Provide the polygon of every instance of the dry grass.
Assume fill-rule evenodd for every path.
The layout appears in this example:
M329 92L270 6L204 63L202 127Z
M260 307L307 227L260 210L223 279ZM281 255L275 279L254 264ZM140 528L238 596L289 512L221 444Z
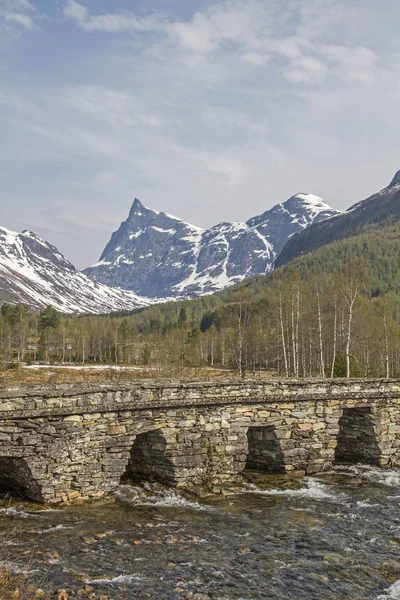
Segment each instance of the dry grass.
M113 369L101 370L90 369L80 370L76 370L65 368L53 368L49 367L36 370L24 368L0 371L0 384L27 383L37 384L44 383L61 382L70 383L105 381L123 381L135 379L151 379L155 378L154 372L147 372L143 370L127 371L117 371Z
M44 383L58 383L103 382L120 382L143 380L174 379L185 380L201 380L235 378L239 376L233 370L204 367L195 368L183 367L170 367L161 369L142 367L129 368L127 364L125 370L87 368L80 370L76 370L66 367L54 367L50 366L38 369L32 369L21 367L17 369L10 369L0 370L0 385L11 385L17 383L39 384ZM260 373L248 373L248 378L267 379L273 378L273 373L264 371Z

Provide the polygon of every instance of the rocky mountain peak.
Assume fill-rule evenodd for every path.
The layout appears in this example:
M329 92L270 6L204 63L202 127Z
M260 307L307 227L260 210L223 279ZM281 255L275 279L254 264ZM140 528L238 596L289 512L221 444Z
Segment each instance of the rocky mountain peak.
M158 211L153 210L143 205L143 203L137 198L135 198L131 207L128 217L124 223L122 223L122 227L126 222L127 227L134 228L138 226L142 226L147 224L150 220L154 218L159 214Z
M176 217L167 213L158 211L145 206L139 199L135 198L130 210L128 217L120 226L120 232L127 231L135 232L142 231L149 227L157 228L158 227L163 227L170 228L167 230L171 233L171 229L187 229L185 228L201 229L187 223Z
M129 213L129 217L127 218L134 218L135 215L140 216L141 216L141 211L145 208L141 202L138 198L135 198L133 202Z
M303 192L299 192L281 204L283 208L293 214L297 211L301 213L305 213L312 218L312 215L318 215L322 212L332 212L332 208L318 196L317 196Z
M390 187L397 186L395 185L400 185L400 169L395 175L389 186Z

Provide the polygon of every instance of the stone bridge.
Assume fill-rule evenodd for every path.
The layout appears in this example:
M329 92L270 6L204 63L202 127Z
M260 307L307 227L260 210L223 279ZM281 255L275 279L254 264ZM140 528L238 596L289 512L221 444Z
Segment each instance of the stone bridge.
M222 380L201 382L140 381L120 383L55 384L6 387L0 390L0 490L18 493L36 501L51 503L101 497L113 493L124 478L142 477L176 486L199 485L239 481L244 468L296 475L320 473L331 468L334 462L362 462L385 467L400 467L400 380Z

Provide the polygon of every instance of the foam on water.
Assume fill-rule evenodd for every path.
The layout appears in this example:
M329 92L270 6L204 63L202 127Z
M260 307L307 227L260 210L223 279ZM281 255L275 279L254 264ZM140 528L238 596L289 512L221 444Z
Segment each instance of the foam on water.
M34 518L41 515L37 515L39 514L35 512L28 512L16 507L3 507L5 508L0 508L0 515L7 517L22 519Z
M370 481L391 487L400 487L400 470L383 470L376 468L372 468L364 467L365 471L361 475Z
M329 486L326 485L315 479L306 479L305 482L307 487L305 487L298 489L283 489L285 490L278 489L262 490L256 486L252 486L247 491L247 493L251 493L259 495L270 496L283 496L303 498L309 498L315 500L327 500L335 502L339 502L343 500L344 495L340 494L334 494Z
M120 575L109 579L105 578L100 578L96 579L86 580L86 583L90 585L100 584L107 585L121 585L129 583L132 583L136 581L142 581L144 578L136 575Z
M341 466L335 470L342 474L352 476L357 476L368 481L390 487L400 487L400 469L382 469L370 465L358 464L353 466Z
M165 507L180 507L203 511L209 511L213 510L209 507L206 507L196 502L190 501L179 495L171 493L159 499L155 499L147 503L154 506Z
M360 500L356 502L357 507L366 508L375 508L379 507L379 503L374 503L370 502L367 500Z
M378 600L400 600L400 580L396 582L382 595L380 595L375 599Z
M47 529L39 530L38 529L37 534L45 534L50 533L61 530L65 530L72 529L72 527L61 524L54 526Z
M136 506L144 505L158 507L164 507L185 508L200 511L213 511L211 507L204 506L196 502L191 501L176 493L170 491L166 492L157 491L151 494L145 493L143 489L137 487L126 485L122 485L119 489L116 496L118 500L129 503Z

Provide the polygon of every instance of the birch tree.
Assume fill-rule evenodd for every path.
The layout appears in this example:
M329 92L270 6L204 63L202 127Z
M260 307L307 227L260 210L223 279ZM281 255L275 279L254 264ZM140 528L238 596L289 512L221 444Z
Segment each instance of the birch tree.
M347 311L347 316L345 346L346 372L346 378L350 378L351 374L351 360L352 328L353 324L354 314L357 297L361 290L365 286L366 280L366 270L363 261L354 260L347 263L343 278L342 293L345 303Z

